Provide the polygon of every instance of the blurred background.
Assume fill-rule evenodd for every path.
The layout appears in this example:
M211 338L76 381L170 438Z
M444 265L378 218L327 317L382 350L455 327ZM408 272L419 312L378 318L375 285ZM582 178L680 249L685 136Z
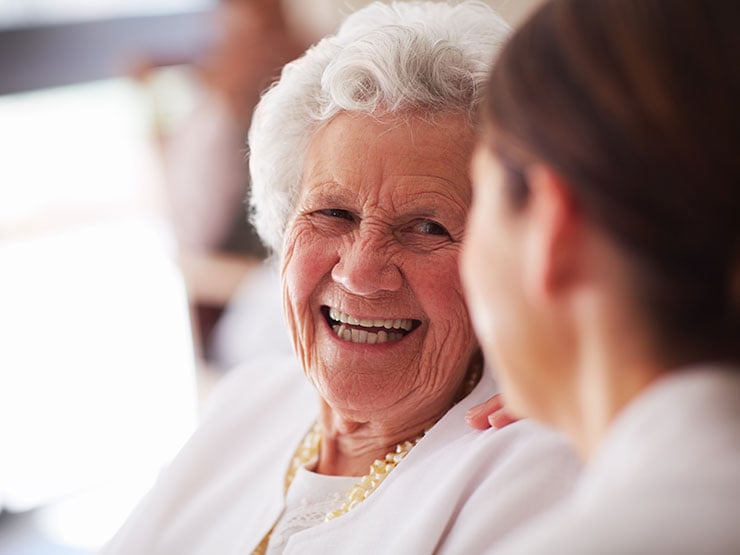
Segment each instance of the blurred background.
M275 274L261 262L265 254L246 221L243 201L248 187L245 136L254 104L281 66L338 25L344 15L369 2L357 0L0 0L0 555L91 554L108 539L190 433L210 389L224 372L263 349L289 349L282 327ZM488 0L515 26L540 0Z

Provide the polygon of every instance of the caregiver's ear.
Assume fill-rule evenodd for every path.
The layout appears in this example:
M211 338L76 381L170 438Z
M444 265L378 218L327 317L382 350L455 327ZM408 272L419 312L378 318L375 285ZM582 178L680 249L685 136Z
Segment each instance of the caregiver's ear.
M551 301L567 291L580 278L582 248L581 215L565 179L546 165L537 163L527 166L526 177L529 188L529 198L522 217L526 218L525 235L523 245L525 290L537 301Z

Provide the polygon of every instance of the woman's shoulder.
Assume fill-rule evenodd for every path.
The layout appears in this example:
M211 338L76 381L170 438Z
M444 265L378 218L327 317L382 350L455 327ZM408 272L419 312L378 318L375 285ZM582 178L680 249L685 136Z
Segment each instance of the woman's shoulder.
M294 447L310 425L317 411L315 395L294 358L287 356L269 356L256 359L227 374L213 392L196 430L177 456L163 472L152 489L130 517L126 524L103 552L107 554L140 553L224 553L224 546L233 545L234 539L248 533L258 535L266 521L274 521L281 507L284 472Z

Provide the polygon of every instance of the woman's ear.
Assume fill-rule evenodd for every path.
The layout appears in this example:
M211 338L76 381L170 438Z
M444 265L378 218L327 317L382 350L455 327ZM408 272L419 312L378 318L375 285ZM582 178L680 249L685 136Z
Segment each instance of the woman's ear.
M556 300L568 292L581 278L581 264L583 256L582 220L573 197L562 178L549 167L539 164L528 166L526 176L530 191L527 209L528 224L524 245L524 288L538 301L549 301Z

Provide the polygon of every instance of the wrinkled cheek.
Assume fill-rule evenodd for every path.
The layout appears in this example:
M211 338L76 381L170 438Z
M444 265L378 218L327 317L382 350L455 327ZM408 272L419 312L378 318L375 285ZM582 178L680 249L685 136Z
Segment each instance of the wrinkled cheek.
M311 298L321 280L320 260L312 250L304 247L305 242L300 234L287 240L282 259L281 272L283 299L283 310L295 351L305 371L312 367L315 359L316 340L315 336L317 323L311 310Z
M300 326L302 318L298 317L297 308L294 301L294 297L291 293L290 288L284 281L283 288L283 310L286 322L291 338L294 350L298 356L302 361L305 356L305 350L304 346L308 344L305 339L305 334Z
M433 323L430 327L426 345L424 351L433 356L425 361L425 366L436 374L433 380L445 388L450 384L457 384L467 370L473 356L478 350L478 346L463 298L462 292L458 286L446 290L446 298L451 301L440 305L432 317Z
M449 323L449 328L442 337L444 343L443 354L453 357L467 368L467 364L473 353L478 349L478 344L472 327L466 305L462 306L454 310L455 316Z

